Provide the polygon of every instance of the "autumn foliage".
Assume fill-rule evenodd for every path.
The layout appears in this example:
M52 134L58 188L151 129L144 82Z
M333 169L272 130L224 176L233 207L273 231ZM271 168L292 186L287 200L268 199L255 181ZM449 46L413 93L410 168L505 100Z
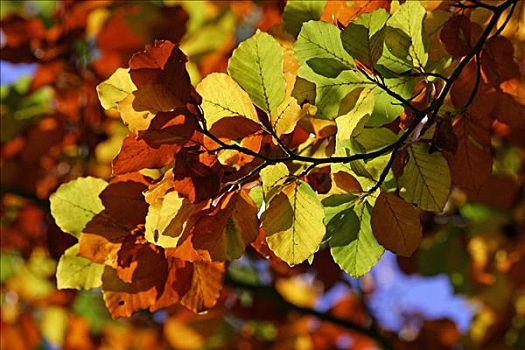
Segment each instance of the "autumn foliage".
M13 13L2 18L2 61L39 64L32 79L2 90L2 264L17 265L3 274L2 348L35 348L41 336L68 349L117 348L192 348L303 349L365 348L449 349L462 342L474 348L518 348L523 345L525 285L524 195L523 178L525 120L524 3L514 0L488 1L357 1L189 2L63 1L46 18ZM478 302L478 315L464 341L453 321L409 315L421 323L415 335L406 336L378 323L367 303L378 282L369 273L387 250L396 254L404 274L448 275L455 290ZM63 326L60 334L39 327L31 311L41 308ZM318 311L316 304L336 284L348 289L326 312ZM90 290L101 290L104 304L95 315L76 305L95 295ZM113 319L132 317L118 340L110 320L96 322L107 310ZM19 295L29 307L26 311L6 296ZM39 281L37 294L24 292L22 286Z

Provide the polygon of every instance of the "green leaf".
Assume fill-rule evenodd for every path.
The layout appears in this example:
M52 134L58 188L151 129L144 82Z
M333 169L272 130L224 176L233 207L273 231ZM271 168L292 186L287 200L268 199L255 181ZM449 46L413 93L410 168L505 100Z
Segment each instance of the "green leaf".
M335 216L331 221L334 227L334 232L329 241L331 252L335 262L347 273L356 278L362 276L366 273L378 262L384 251L384 249L376 240L372 232L370 220L371 218L371 206L365 202L354 207L354 209L347 209Z
M247 92L254 104L265 112L269 114L277 108L285 98L285 88L286 84L283 72L284 57L283 50L279 44L273 37L266 33L258 31L255 35L241 43L234 51L228 63L228 74Z
M407 201L418 205L420 209L438 212L442 211L448 198L451 184L450 174L447 162L441 153L437 152L429 154L427 145L415 143L408 148L409 159L398 181L401 192L401 197Z
M352 194L335 194L321 200L325 211L326 237L329 239L333 234L337 233L340 229L344 229L344 226L347 220L343 217L345 213L349 210L353 213L352 208L354 207L357 197ZM348 214L346 219L352 215Z
M117 103L121 101L134 91L137 89L129 74L129 69L122 68L118 68L108 79L99 84L96 88L99 99L102 106L106 110L114 108L117 108Z
M301 181L289 184L270 201L268 209L264 213L262 221L262 227L266 234L267 241L269 246L276 255L292 266L300 263L304 261L318 249L325 233L325 228L323 221L325 216L323 207L317 195L309 185Z
M50 201L51 213L56 223L63 231L71 234L77 238L88 222L97 214L105 209L99 196L107 185L107 182L101 179L90 177L83 178L79 178L61 185L50 197Z
M289 171L287 167L284 163L279 163L270 165L260 171L260 176L263 184L262 187L262 191L265 202L268 203L277 190L281 188L286 180L289 176Z
M385 25L390 15L383 9L379 9L373 12L364 14L358 17L349 23L348 27L341 33L341 38L343 46L352 57L359 60L368 66L372 68L381 55L383 50L384 32Z
M78 256L79 247L78 243L64 252L59 261L56 274L58 289L75 289L82 290L96 288L102 286L102 276L104 269L104 265L102 264L95 263L85 258Z
M355 140L367 151L371 151L376 150L391 144L395 142L398 138L396 134L387 128L365 128L356 136Z
M408 1L401 5L398 9L390 18L385 29L383 55L378 61L379 69L386 75L388 71L398 73L402 73L410 70L414 67L423 67L427 64L428 58L428 54L426 48L426 40L423 29L423 22L426 12L419 1Z
M375 100L374 110L366 126L372 126L374 127L383 125L391 122L398 118L404 111L404 106L395 98L391 96L384 90L378 86L374 86L373 89ZM398 94L405 99L411 98L415 81L415 79L399 79L395 78L393 79L384 79L385 85L392 91Z
M219 120L226 117L245 117L259 123L256 110L251 101L247 93L229 76L223 73L214 73L207 76L197 85L196 89L203 99L202 106L208 127L210 127Z
M342 114L340 110L341 101L351 92L355 89L363 87L371 87L376 86L367 80L361 73L349 70L345 70L336 78L329 78L318 75L310 75L310 79L313 78L312 82L314 82L316 86L316 98L315 105L317 109L316 117L323 119L328 119L332 120ZM301 75L303 71L302 66L299 71L299 75ZM308 79L306 75L304 79ZM301 93L301 90L296 93Z
M285 29L296 38L298 35L304 22L311 20L318 20L320 19L327 1L319 0L312 1L304 0L289 0L284 8L283 19Z
M336 118L337 130L337 136L343 140L350 139L354 131L359 132L356 128L363 118L371 115L374 109L374 96L371 89L363 89L359 95L352 108L345 114Z
M290 96L286 96L283 102L278 107L275 112L271 114L270 118L271 124L277 135L280 136L283 134L287 134L292 132L300 118L304 115L301 108L294 97Z
M334 25L329 23L318 21L309 21L303 25L294 47L295 55L298 60L301 67L301 72L300 76L309 80L314 81L316 75L333 77L334 72L340 72L346 69L351 69L355 67L354 61L351 56L347 53L343 47L340 36L340 30Z
M424 37L423 22L426 12L424 8L419 1L407 1L401 5L388 21L388 27L395 28L402 30L410 39L411 44L409 49L410 55L414 60L414 65L420 67L424 67L428 60L428 54L426 50L426 38Z
M188 205L185 209L182 205L186 204L183 198L179 197L178 193L173 191L166 194L163 199L151 204L150 204L146 218L145 227L145 239L156 245L166 248L175 248L183 231L186 220L191 212L187 210Z
M383 52L380 58L378 59L376 67L380 73L381 73L385 76L392 76L392 72L396 75L404 73L411 70L413 67L413 61L409 51L410 51L411 41L410 37L401 30L387 26L384 30L384 43Z

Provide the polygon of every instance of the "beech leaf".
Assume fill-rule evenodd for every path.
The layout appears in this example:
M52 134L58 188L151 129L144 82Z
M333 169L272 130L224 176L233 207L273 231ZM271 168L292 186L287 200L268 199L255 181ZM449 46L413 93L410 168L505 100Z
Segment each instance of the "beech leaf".
M273 37L266 33L258 31L255 35L241 43L234 51L228 63L228 74L247 92L254 104L269 115L276 110L285 97L285 92L286 84L283 72L284 58L283 49Z
M181 298L181 304L185 306L189 309L197 313L203 312L209 309L215 305L220 295L225 268L224 263L218 262L212 262L196 261L194 264L194 270L190 290Z
M416 204L420 209L438 212L442 211L448 198L451 184L450 172L447 162L440 152L429 154L427 145L415 143L408 147L409 160L399 179L399 186L403 188L401 191L401 197L411 203Z
M57 224L62 230L78 238L79 235L90 220L104 209L104 205L98 195L107 187L107 182L101 179L89 177L79 178L61 185L50 197L51 213Z
M323 221L325 216L323 207L316 194L309 185L300 181L291 183L285 187L276 195L271 200L262 220L262 227L266 234L268 245L275 254L292 266L300 263L304 261L317 250L325 234L325 228Z
M95 263L83 257L78 256L79 249L79 245L75 243L75 245L66 250L59 260L56 275L58 289L75 289L82 290L96 288L102 286L102 276L104 269L104 265L102 264Z
M100 102L103 108L107 110L108 109L117 108L117 103L121 101L134 91L137 89L129 74L129 69L118 68L108 79L98 85L96 88Z
M347 273L356 278L363 276L366 273L378 262L384 251L384 249L377 241L372 232L371 223L371 210L370 205L366 203L357 205L352 209L347 209L337 214L332 218L331 223L335 228L329 242L331 254L337 264Z
M422 236L422 229L419 216L419 211L412 205L395 195L387 192L382 192L378 197L373 208L371 222L373 233L379 243L385 248L390 250L396 254L409 257L419 246Z
M196 89L203 99L202 106L207 124L210 128L216 122L225 117L245 117L258 123L259 121L256 110L251 101L249 96L229 75L222 73L214 73L207 76L197 85Z

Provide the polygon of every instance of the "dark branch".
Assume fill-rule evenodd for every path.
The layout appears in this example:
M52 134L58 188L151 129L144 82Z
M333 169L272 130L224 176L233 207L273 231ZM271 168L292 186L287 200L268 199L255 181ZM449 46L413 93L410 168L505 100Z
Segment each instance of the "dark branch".
M288 311L294 311L304 315L314 316L323 321L329 322L345 328L352 331L368 336L377 342L383 349L387 350L392 349L392 347L386 338L385 338L376 330L372 328L368 328L358 324L335 317L327 313L317 311L313 309L299 306L289 302L285 299L271 286L249 284L235 279L227 275L224 282L229 287L246 291L268 299L274 300L278 303L280 307Z

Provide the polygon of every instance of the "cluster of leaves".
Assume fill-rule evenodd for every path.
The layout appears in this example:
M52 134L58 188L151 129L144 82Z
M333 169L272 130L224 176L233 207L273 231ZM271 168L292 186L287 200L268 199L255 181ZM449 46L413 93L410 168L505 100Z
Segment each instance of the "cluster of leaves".
M523 238L523 135L525 115L522 66L524 52L519 16L524 4L516 1L293 1L264 5L258 26L260 30L234 48L235 22L256 8L249 2L218 3L182 2L180 6L160 8L150 3L66 2L58 21L11 16L1 22L8 41L1 59L40 63L30 88L17 86L2 96L2 110L12 127L4 138L4 118L2 130L2 167L11 170L1 183L19 194L33 193L44 199L60 183L72 178L51 196L51 212L59 228L74 238L50 242L56 256L69 246L58 262L56 277L59 289L102 289L104 301L113 318L127 317L143 309L168 309L170 316L160 331L145 331L138 312L126 335L136 334L136 342L121 346L156 348L160 332L174 348L224 347L272 342L282 347L335 348L351 328L354 348L374 346L362 333L387 346L357 294L349 293L326 315L310 309L320 294L319 281L326 290L342 279L336 264L353 277L363 276L377 263L386 248L399 255L405 271L430 275L447 272L457 290L476 296L484 305L470 339L481 347L523 343L523 279L519 272L525 261ZM90 348L88 333L108 317L103 310L87 313L93 294L54 290L48 281L55 268L34 246L42 244L42 210L31 205L13 211L9 231L2 229L2 248L23 247L29 263L1 278L11 290L25 298L21 285L38 284L37 293L26 298L35 308L47 302L65 306L74 302L75 315L67 318L61 308L46 308L45 318L63 326L58 334L48 331L51 323L41 322L44 333L62 340L67 326L66 347ZM424 324L419 340L403 346L448 348L459 340L447 320ZM18 319L21 325L6 328L10 335L32 334L20 348L30 347L39 342L29 313L3 315L1 320ZM263 279L254 267L259 259L268 259L274 279L273 287L260 285ZM4 232L27 232L28 241L4 240ZM40 168L28 177L20 159ZM305 286L304 272L316 272L315 284ZM224 320L225 316L247 320L239 328ZM223 282L250 292L249 296L223 288ZM314 315L325 321L312 328L312 316L297 317L294 313ZM104 165L121 146L112 163L112 179ZM111 343L114 326L103 329L105 341ZM118 68L147 42L152 43L129 59L129 68ZM16 254L1 259L14 266L19 260ZM5 203L18 207L27 205L5 196ZM212 308L207 316L195 316L183 308L199 313ZM45 106L48 93L53 94L54 106ZM211 329L220 337L204 338ZM59 125L60 136L48 136ZM238 267L250 260L248 271ZM123 133L118 116L128 128Z
M495 88L494 97L508 102L485 110L486 124L494 118L513 127L523 123L524 107L516 99L516 84L500 85L520 75L508 40L492 34L503 11L517 3L511 0L491 8L493 14L484 30L462 15L450 16L437 34L443 45L431 47L425 24L426 10L418 0L395 5L381 1L370 11L353 18L345 28L319 20L324 10L324 2L290 2L283 12L285 32L258 32L234 49L225 73L210 73L193 88L186 67L187 57L178 45L168 40L159 41L131 57L128 69L120 69L96 88L103 107L117 110L130 131L113 163L114 178L108 183L94 178L81 178L62 186L51 198L51 209L59 228L77 237L80 242L63 256L58 268L59 288L90 288L102 286L105 302L114 317L127 316L145 307L153 311L178 302L199 313L215 305L221 288L225 262L239 258L251 243L264 255L274 255L292 266L312 259L322 244L328 244L335 262L352 277L361 277L375 265L386 248L402 256L410 256L418 248L422 235L420 211L443 212L453 183L470 194L479 190L491 173L490 135L479 114L474 114L478 89ZM487 81L464 88L466 74L477 66L487 77Z

